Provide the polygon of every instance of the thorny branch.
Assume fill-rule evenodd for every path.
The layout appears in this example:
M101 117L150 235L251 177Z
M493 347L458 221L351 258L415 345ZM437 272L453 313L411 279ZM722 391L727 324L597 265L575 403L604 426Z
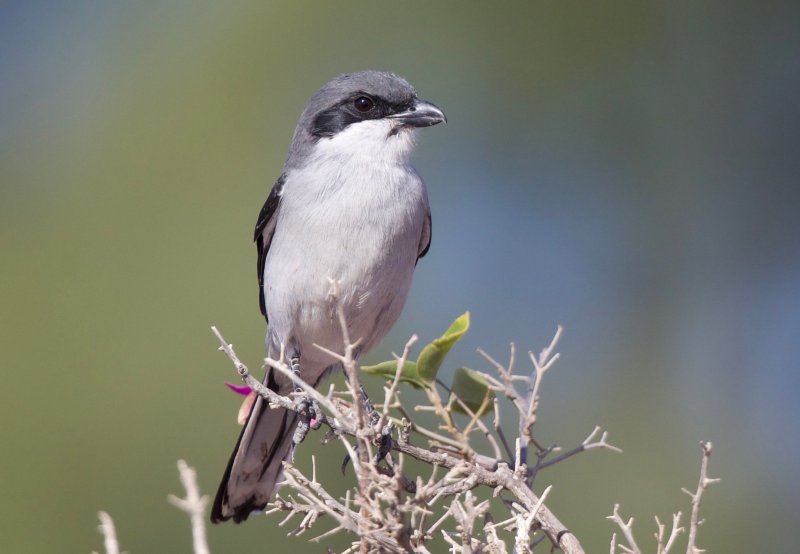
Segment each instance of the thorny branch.
M174 495L168 495L168 501L189 515L192 529L193 547L192 554L211 554L206 538L205 519L205 510L208 503L208 496L200 494L195 468L190 467L184 460L179 460L177 464L180 478L186 492L186 498L180 498ZM101 511L98 515L101 523L99 529L104 538L105 554L120 554L120 549L113 520L108 513Z
M720 481L720 479L708 477L708 462L713 449L712 442L701 442L702 454L700 476L696 492L691 492L686 489L681 489L691 497L692 512L690 516L687 546L686 554L699 554L705 551L697 547L697 535L699 527L702 523L699 515L699 511L702 498L708 486ZM638 547L633 534L633 517L625 521L619 513L619 505L615 504L611 515L606 518L615 523L621 530L625 543L617 543L616 533L612 537L610 554L616 554L620 552L624 554L642 554L642 550ZM675 545L678 536L686 530L680 525L682 515L680 511L673 514L671 527L669 535L665 538L666 525L661 522L657 516L655 518L657 530L654 536L656 540L657 554L669 554Z
M98 529L104 538L104 542L105 554L120 554L120 550L115 527L113 520L107 512L101 511L97 514L100 521ZM95 551L93 554L97 554Z
M169 502L189 515L191 524L194 549L194 554L210 554L206 536L205 521L205 510L208 503L208 496L200 494L197 478L196 471L183 460L178 460L177 465L181 481L186 491L186 498L182 499L174 495L168 495Z
M559 446L541 447L534 437L542 378L560 356L554 351L563 330L559 327L551 343L538 357L528 353L534 369L527 375L514 374L515 346L505 367L483 351L478 351L496 371L496 375L480 372L495 393L493 430L488 428L463 400L455 396L445 401L435 385L426 390L429 406L441 423L436 431L415 422L400 400L399 384L404 365L417 338L413 335L398 358L395 376L384 388L384 402L379 411L367 418L355 354L358 341L351 342L346 330L343 311L339 305L338 313L344 336L343 354L326 351L345 368L347 391L336 391L333 384L325 395L299 379L282 358L265 360L265 364L293 380L304 392L281 396L261 385L215 327L211 327L244 382L271 405L295 411L302 410L301 394L314 399L327 413L321 421L331 429L327 435L341 440L357 472L357 486L346 491L344 497L334 497L316 477L316 460L312 457L312 474L310 478L292 464L285 462L284 485L290 492L273 500L266 513L286 513L279 525L296 522L288 535L300 535L316 526L322 518L333 522L333 526L310 540L315 543L341 531L358 538L341 554L391 552L430 552L428 544L438 539L450 546L450 552L501 552L530 553L543 542L566 553L584 553L579 541L544 504L552 489L548 486L539 497L532 490L537 472L586 450L601 448L620 451L607 442L607 433L597 426L579 445L560 454ZM177 464L187 498L170 495L168 500L190 516L194 554L209 554L204 519L208 498L199 492L194 469L181 460ZM700 477L695 493L684 489L691 499L687 554L701 554L696 542L701 521L699 511L704 491L717 480L707 474L712 445L704 441ZM633 518L624 521L616 504L609 518L621 529L621 543L613 534L610 547L610 554L642 554L633 534ZM683 529L680 512L673 514L670 533L656 516L657 554L671 554ZM519 434L511 446L502 429L499 397L505 397L516 410ZM121 554L114 523L107 513L99 512L100 530L104 538L105 554ZM371 455L382 435L394 424L398 431L392 450L378 466ZM404 468L409 457L429 465L431 471L427 479L420 475L407 476ZM480 454L471 443L475 434L485 438L494 456ZM450 411L454 401L470 418L462 427ZM537 461L533 467L527 467L527 447L535 445ZM480 488L491 491L491 498L479 499ZM427 446L413 444L411 434L418 435ZM338 302L336 282L331 295ZM508 512L496 521L500 508Z
M343 332L342 352L322 349L345 368L346 390L338 393L332 386L326 395L303 383L289 368L284 359L265 359L265 365L293 379L326 413L323 422L345 446L357 475L357 485L340 498L333 497L317 479L315 468L310 479L296 467L286 462L284 490L268 507L267 513L286 512L282 525L294 520L296 526L289 534L299 535L316 526L322 518L333 522L333 526L312 540L318 541L340 531L350 533L355 542L344 552L427 552L430 541L443 540L456 552L529 552L543 540L567 553L583 553L580 542L543 503L549 488L540 497L532 491L535 472L588 449L603 448L618 450L607 442L607 434L597 428L578 446L549 460L548 455L559 451L558 447L541 448L532 436L540 399L541 379L560 357L555 350L563 330L559 327L553 340L538 357L530 354L533 370L528 374L514 374L514 346L507 368L481 351L497 374L481 373L497 396L509 399L518 419L519 436L513 450L500 426L500 403L494 405L494 430L485 425L460 398L452 398L470 416L463 426L449 410L448 400L435 384L425 389L427 408L437 416L438 430L423 426L402 403L398 386L401 370L417 337L410 339L398 359L397 372L384 388L384 403L379 407L377 423L366 415L356 357L358 338L353 342L348 335L343 309L338 301L338 286L334 281L331 294ZM254 378L216 328L212 329L244 382L271 404L296 411L304 404L270 391ZM377 466L372 456L389 422L399 430L387 458ZM431 466L430 476L406 475L406 458L412 458ZM476 435L487 440L494 456L478 453L472 441ZM529 443L537 446L537 464L529 469L526 454ZM481 488L502 501L479 500L476 494ZM411 435L422 439L423 445L415 445ZM502 459L501 443L508 458ZM503 509L507 515L496 518Z
M699 527L702 523L699 512L703 495L709 485L719 482L720 478L709 478L707 473L708 467L708 462L713 449L712 442L701 442L701 447L703 451L699 481L696 491L692 493L686 489L682 489L691 497L692 512L690 518L687 554L698 554L703 551L696 544Z

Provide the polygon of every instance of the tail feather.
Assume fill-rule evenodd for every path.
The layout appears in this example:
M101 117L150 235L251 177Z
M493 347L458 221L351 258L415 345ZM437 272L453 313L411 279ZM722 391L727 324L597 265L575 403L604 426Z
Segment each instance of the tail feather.
M292 439L297 423L296 413L280 408L270 409L260 396L254 404L231 456L217 493L212 509L211 518L212 524L232 519L237 523L245 520L253 511L263 509L276 491L283 472L282 462L290 457L294 447ZM281 390L270 370L265 377L265 384L272 390L285 395L288 391Z

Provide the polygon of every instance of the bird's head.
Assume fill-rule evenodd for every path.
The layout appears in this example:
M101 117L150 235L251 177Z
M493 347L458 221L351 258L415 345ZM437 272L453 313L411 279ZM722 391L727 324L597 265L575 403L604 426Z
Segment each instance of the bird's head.
M363 155L379 157L386 156L406 159L413 145L413 130L446 122L445 114L433 104L419 98L414 88L404 79L392 73L377 71L363 71L339 76L326 84L316 92L307 105L298 123L289 157L289 163L323 151L328 155Z

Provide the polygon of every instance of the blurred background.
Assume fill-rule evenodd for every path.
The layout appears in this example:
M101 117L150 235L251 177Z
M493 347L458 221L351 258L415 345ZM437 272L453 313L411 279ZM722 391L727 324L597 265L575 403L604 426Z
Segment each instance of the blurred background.
M336 74L367 68L395 70L446 111L449 123L421 133L415 161L429 188L434 224L432 251L418 266L410 299L399 324L366 362L385 360L414 333L429 342L465 309L472 313L472 329L449 357L446 373L462 364L486 370L476 347L505 361L510 340L523 352L544 347L559 323L566 327L560 364L546 378L538 431L541 442L570 448L601 424L624 453L593 451L539 474L537 488L554 485L549 504L591 552L606 552L614 526L604 518L618 501L625 516L635 516L640 546L652 547L653 520L690 507L680 488L697 486L701 439L715 442L710 474L723 479L705 497L700 545L714 552L798 552L797 514L800 509L799 373L800 345L800 110L800 5L796 2L562 2L394 4L343 2L213 2L196 0L167 2L0 2L0 354L3 382L0 392L0 551L34 553L101 551L96 512L105 509L115 518L122 547L130 553L191 551L188 519L165 501L167 493L182 493L174 462L183 457L198 470L203 491L213 495L239 431L235 419L240 400L222 386L237 377L208 328L216 324L253 369L262 359L264 327L258 308L252 229L259 209L280 169L298 116L314 90ZM253 518L244 525L217 525L209 529L212 551L341 548L341 538L317 546L285 537L275 518ZM312 438L299 451L332 459L329 479L339 481L340 446L320 448Z

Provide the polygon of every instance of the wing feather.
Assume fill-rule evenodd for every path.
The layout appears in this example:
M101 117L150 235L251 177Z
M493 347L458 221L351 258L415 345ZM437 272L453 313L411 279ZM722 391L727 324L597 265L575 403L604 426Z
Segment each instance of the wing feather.
M284 185L286 179L286 175L282 174L275 183L259 214L255 228L254 237L257 248L257 268L259 291L259 304L262 315L267 319L267 313L263 290L264 282L264 267L266 258L272 239L277 221L277 214Z
M430 209L428 208L426 215L426 219L423 228L422 234L420 238L417 261L426 255L430 247L432 235L432 223Z

